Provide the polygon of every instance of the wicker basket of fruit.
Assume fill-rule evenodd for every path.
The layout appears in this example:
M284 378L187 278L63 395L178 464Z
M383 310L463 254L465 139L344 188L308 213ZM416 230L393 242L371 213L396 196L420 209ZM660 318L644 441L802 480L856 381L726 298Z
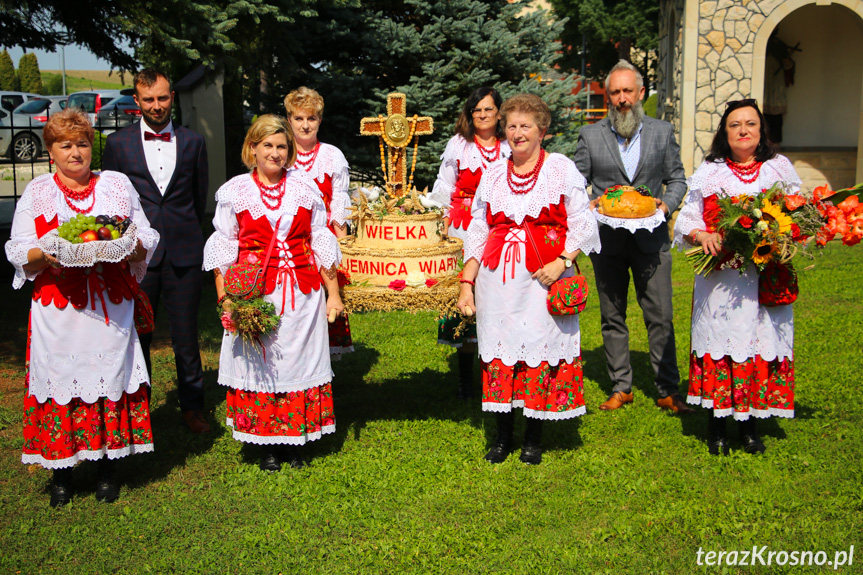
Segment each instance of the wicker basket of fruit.
M56 229L50 231L39 239L40 248L45 252L55 256L64 267L89 267L101 262L117 263L123 260L133 252L137 243L137 227L130 219L117 216L95 216L77 215L69 221L62 224Z

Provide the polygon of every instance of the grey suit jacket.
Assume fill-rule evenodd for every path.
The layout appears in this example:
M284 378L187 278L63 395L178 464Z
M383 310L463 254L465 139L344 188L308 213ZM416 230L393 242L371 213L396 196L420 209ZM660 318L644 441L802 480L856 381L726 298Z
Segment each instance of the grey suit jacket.
M678 208L687 190L684 171L680 156L680 151L670 123L644 116L641 136L640 157L633 181L627 176L620 154L616 137L607 118L581 129L574 161L578 169L592 187L591 198L599 197L607 188L616 185L648 186L653 196L663 200L672 214ZM634 235L638 248L644 253L656 253L670 248L670 243L667 222L652 231L638 230ZM614 255L620 252L632 234L624 229L614 229L605 225L600 225L600 235L603 255Z

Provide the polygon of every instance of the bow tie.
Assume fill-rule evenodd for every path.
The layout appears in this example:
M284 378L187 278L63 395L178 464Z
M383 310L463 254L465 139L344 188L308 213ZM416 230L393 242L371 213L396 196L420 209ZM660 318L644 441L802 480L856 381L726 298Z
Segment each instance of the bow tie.
M154 133L145 131L144 136L145 141L156 140L160 140L164 142L170 142L171 138L170 132L167 132L159 134Z

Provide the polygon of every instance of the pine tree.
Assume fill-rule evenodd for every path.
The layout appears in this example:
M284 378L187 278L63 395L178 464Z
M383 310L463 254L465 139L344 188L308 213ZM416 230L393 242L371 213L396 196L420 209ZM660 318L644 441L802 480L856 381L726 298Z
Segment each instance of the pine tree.
M564 45L561 67L581 70L582 55L586 62L590 78L602 79L607 71L622 58L639 66L648 86L652 69L656 66L655 51L658 45L659 21L659 3L653 0L568 0L549 0L558 17L568 19L560 37ZM582 54L582 42L586 42L586 52Z
M37 57L33 52L23 54L19 62L18 75L22 91L43 94L43 86Z
M4 49L0 54L0 90L20 91L20 87L18 77L16 73L12 59L7 50Z
M552 108L553 117L546 149L571 154L575 150L578 126L573 117L575 77L567 76L549 81L554 71L562 25L547 12L531 10L526 2L509 3L505 0L377 0L363 2L359 8L321 9L320 17L290 26L280 35L278 49L263 54L279 54L263 67L268 80L268 93L261 98L265 111L284 113L281 99L290 90L304 84L321 92L326 102L320 138L341 148L355 171L381 176L378 143L372 138L358 135L360 118L385 112L386 94L396 91L407 94L407 113L433 116L436 133L421 138L415 180L418 188L433 184L440 163L439 157L454 132L454 125L464 101L477 86L494 85L505 98L521 91L539 94Z

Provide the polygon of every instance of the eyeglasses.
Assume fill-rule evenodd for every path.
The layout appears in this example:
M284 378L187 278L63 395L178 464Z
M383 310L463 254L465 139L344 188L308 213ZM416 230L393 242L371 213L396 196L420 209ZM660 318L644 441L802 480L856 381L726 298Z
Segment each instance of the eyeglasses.
M479 115L483 113L483 112L486 114L490 114L496 111L498 109L495 107L488 107L484 108L476 108L472 110L472 115Z
M743 99L739 100L729 101L725 104L727 108L732 107L739 107L750 106L757 107L757 103L756 99L749 98L747 99Z

